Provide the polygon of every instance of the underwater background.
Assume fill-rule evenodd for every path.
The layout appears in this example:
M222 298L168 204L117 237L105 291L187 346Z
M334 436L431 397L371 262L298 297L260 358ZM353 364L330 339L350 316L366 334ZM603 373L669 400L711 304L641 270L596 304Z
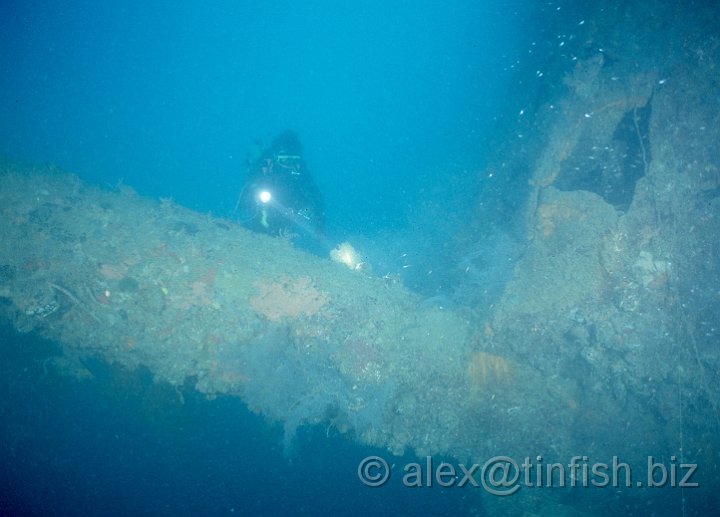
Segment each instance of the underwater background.
M161 2L151 8L140 2L104 5L93 2L5 2L2 17L12 29L4 32L2 50L3 76L2 153L71 166L74 171L99 183L123 181L145 195L170 196L188 207L227 214L236 200L229 193L240 189L246 153L256 139L267 139L288 128L299 133L311 168L326 197L330 220L345 231L375 229L402 223L405 212L415 205L422 182L436 183L437 169L479 162L480 144L495 124L509 93L512 68L529 48L528 10L520 2L496 4L457 2L443 7L405 2L342 5L332 2L214 2L209 6L193 3Z
M542 384L563 407L544 432L564 433L609 457L641 442L670 465L687 450L700 465L693 489L548 491L555 510L536 492L520 507L502 507L480 488L385 486L371 489L358 479L358 464L369 455L386 458L395 469L426 458L415 437L386 444L368 430L385 426L400 435L386 411L401 413L403 380L356 388L321 370L275 371L260 389L248 387L236 398L230 389L174 383L143 364L133 369L95 357L83 357L82 371L56 367L64 346L5 316L0 333L0 515L369 514L496 515L712 515L718 504L718 365L719 251L711 230L718 212L720 156L708 143L717 121L720 42L717 8L690 1L638 2L631 6L565 1L334 2L314 1L121 2L6 0L0 7L0 153L3 169L69 171L90 185L121 191L126 185L141 195L232 222L253 146L291 128L300 136L306 163L325 200L326 236L308 250L323 258L337 242L349 241L362 251L374 277L409 288L422 311L453 311L468 329L467 368L472 393L525 376L508 400L522 396L536 419L546 406L531 396ZM672 231L699 236L686 270L658 250L664 230L630 220L627 231L557 238L541 258L526 244L536 238L526 227L536 206L538 236L561 236L559 221L594 220L597 227L616 216L588 196L588 212L576 212L562 193L588 191L621 214L627 214L659 148L650 146L652 103L685 65L698 72L678 88L705 118L694 123L704 137L666 136L705 166L691 209L671 220L698 222ZM591 244L601 239L609 249L641 248L625 266L637 279L620 284L620 260L597 252L617 287L612 293L587 283L623 316L605 319L580 302L562 307L564 322L493 319L495 308L545 303L524 298L522 268L555 280L562 290L580 277L557 273L552 251L575 247L582 256L596 256ZM544 437L508 419L519 408L510 402L497 421L490 410L464 415L475 420L474 439L457 446L425 442L435 462L479 462L467 442L500 455L523 451L568 459L566 447L543 451ZM570 120L598 119L618 107L611 102L591 111L597 82L609 92L617 81L631 91L608 132L615 147L599 149L591 133L572 140ZM326 383L320 407L282 406L287 394L272 390ZM263 335L269 354L249 356L248 371L268 376L263 360L291 360L277 334ZM341 414L345 396L327 394L357 389L379 406L352 421ZM630 421L635 407L643 407L666 435L647 435ZM606 388L613 394L585 412L576 408ZM19 274L0 263L0 282L12 283ZM622 68L647 74L627 87ZM363 341L352 353L374 355L378 350ZM652 313L669 315L653 333ZM648 374L654 361L667 366L661 375ZM436 357L454 361L456 352L439 350ZM559 375L588 380L553 384ZM562 156L556 171L545 155ZM511 341L505 350L481 343ZM670 338L664 323L681 329ZM650 347L642 360L632 354ZM657 178L651 190L664 192ZM616 331L609 339L604 324Z

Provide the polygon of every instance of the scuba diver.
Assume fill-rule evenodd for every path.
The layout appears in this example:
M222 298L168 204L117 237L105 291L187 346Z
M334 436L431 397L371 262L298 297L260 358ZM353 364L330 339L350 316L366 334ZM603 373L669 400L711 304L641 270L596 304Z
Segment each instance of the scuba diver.
M248 160L249 171L236 205L236 210L240 209L246 226L253 230L274 235L299 233L304 237L308 236L314 238L322 237L324 229L324 211L321 195L306 166L302 156L302 147L296 133L288 130L276 137L269 146L263 149L259 147L254 156L249 155Z

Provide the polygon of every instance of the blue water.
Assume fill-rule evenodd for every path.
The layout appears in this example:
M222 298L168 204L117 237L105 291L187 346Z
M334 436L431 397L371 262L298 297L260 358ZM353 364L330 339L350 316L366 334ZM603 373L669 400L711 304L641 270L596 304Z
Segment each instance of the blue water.
M454 163L477 162L478 148L507 96L510 67L527 44L521 36L528 12L517 13L522 2L452 2L444 6L418 6L411 2L365 2L354 5L328 1L271 2L154 3L126 1L119 5L87 1L8 1L0 7L4 27L1 51L0 153L16 158L41 160L65 168L97 182L115 184L119 179L146 195L170 197L185 205L222 215L230 212L240 188L246 151L257 138L269 138L288 128L298 132L306 150L306 159L326 197L329 219L336 226L361 229L399 223L416 198L425 176Z

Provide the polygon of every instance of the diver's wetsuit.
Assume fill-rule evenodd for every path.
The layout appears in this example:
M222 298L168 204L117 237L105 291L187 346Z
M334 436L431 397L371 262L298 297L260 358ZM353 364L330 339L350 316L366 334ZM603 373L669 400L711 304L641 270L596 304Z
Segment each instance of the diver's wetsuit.
M254 230L275 235L282 232L298 233L313 236L322 235L324 228L324 210L320 193L305 165L302 155L302 147L295 132L286 131L274 139L270 147L264 150L260 157L250 164L250 170L238 202L247 226Z

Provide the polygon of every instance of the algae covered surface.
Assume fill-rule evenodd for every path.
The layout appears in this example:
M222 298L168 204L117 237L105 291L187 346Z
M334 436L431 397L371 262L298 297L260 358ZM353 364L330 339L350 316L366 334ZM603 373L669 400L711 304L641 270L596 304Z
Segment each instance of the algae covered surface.
M150 369L156 380L180 387L189 385L210 396L229 394L243 398L254 409L287 423L289 442L298 424L331 421L345 432L355 430L361 440L403 449L418 439L417 432L404 428L396 407L401 400L411 415L422 405L428 413L444 398L465 388L462 368L468 353L469 323L449 312L420 308L420 299L393 282L349 270L338 264L292 248L289 242L249 232L234 223L191 212L168 200L156 201L141 198L126 186L107 192L85 185L71 175L5 173L2 177L3 241L14 245L3 248L3 314L22 332L32 331L63 343L64 354L80 372L83 358L93 356L132 368L142 365ZM428 399L419 387L430 381L443 389ZM398 430L386 423L397 419ZM407 394L418 392L420 401Z

